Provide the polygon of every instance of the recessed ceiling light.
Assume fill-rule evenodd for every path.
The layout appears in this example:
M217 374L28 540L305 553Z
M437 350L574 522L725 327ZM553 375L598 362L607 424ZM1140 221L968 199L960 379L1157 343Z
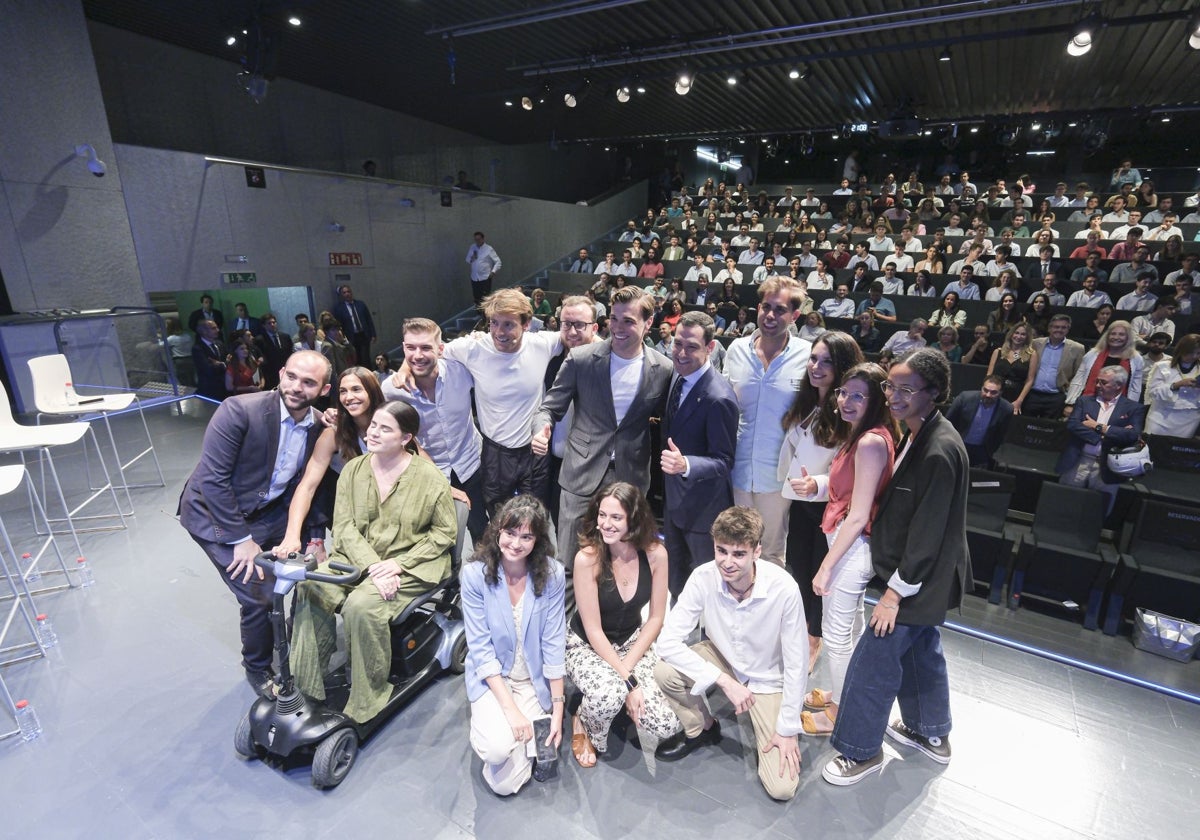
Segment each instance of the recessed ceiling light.
M1160 122L1167 123L1171 122L1171 118L1169 117L1163 117Z
M298 27L302 25L301 19L297 16L293 15L288 18L288 23L294 27Z
M638 94L645 94L646 90L645 86L639 83L635 89Z
M788 72L788 77L793 80L799 79L801 75L799 68L795 67L791 67Z
M227 37L226 42L227 46L232 46L236 45L237 41L236 36L231 35Z
M978 133L979 130L977 126L975 126L970 128L970 133Z
M510 100L506 100L503 104L507 107L512 107L514 103Z

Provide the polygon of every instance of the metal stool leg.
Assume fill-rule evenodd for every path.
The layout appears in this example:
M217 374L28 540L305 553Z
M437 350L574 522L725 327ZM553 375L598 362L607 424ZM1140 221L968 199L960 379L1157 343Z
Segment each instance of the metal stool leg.
M67 506L59 477L48 446L42 449L44 460L42 466L43 496L45 492L45 470L48 465L65 512L65 518L47 518L51 531L54 523L68 522L72 533L100 531L122 530L128 528L125 518L129 515L122 510L106 466L101 457L99 461L107 482L103 487L94 491L82 502L73 509ZM78 516L79 511L103 494L107 489L113 501L115 513ZM77 522L110 519L117 518L119 523L111 525L98 525L86 527L79 527ZM92 429L89 424L88 433L93 443L99 453L99 447Z

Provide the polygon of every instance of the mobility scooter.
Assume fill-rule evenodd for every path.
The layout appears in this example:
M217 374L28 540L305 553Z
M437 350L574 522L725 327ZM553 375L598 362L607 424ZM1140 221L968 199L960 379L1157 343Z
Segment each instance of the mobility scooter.
M326 698L322 703L305 696L296 687L290 667L290 640L285 620L285 598L302 579L349 585L361 581L365 571L347 564L330 563L336 573L318 572L314 556L291 555L282 561L266 551L255 558L256 564L275 575L273 610L271 614L279 672L273 681L274 698L260 697L241 720L234 736L235 751L243 757L284 760L312 757L312 784L318 788L333 788L345 779L357 758L359 745L443 671L464 672L467 649L456 576L452 575L416 599L392 621L392 694L383 710L368 722L356 722L341 712L349 696L348 664L326 676Z

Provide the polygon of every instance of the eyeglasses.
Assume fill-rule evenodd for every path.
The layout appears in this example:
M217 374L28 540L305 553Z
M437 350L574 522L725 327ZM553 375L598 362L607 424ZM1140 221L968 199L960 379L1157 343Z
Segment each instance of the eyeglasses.
M904 400L910 400L919 392L926 390L926 388L914 389L908 386L896 386L890 380L886 380L879 384L881 389L885 395L890 396L895 392Z
M595 322L588 322L563 320L561 324L564 329L579 332L585 331L587 327L592 325Z
M836 388L833 393L840 400L857 405L860 405L866 401L867 397L865 394L858 392L852 392L844 388Z

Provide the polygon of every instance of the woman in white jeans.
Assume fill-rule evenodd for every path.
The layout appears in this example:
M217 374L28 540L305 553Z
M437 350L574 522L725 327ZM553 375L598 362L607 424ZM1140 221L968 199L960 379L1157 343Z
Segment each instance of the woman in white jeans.
M826 476L809 476L806 471L793 487L801 498L829 498L822 524L830 548L813 578L813 591L823 599L822 636L832 679L831 690L814 689L806 695L802 723L806 735L827 736L832 732L851 655L864 628L863 605L866 586L873 575L869 541L870 527L880 495L891 476L898 430L889 413L881 386L887 375L883 368L873 363L865 363L848 370L835 394L840 421L849 428Z

